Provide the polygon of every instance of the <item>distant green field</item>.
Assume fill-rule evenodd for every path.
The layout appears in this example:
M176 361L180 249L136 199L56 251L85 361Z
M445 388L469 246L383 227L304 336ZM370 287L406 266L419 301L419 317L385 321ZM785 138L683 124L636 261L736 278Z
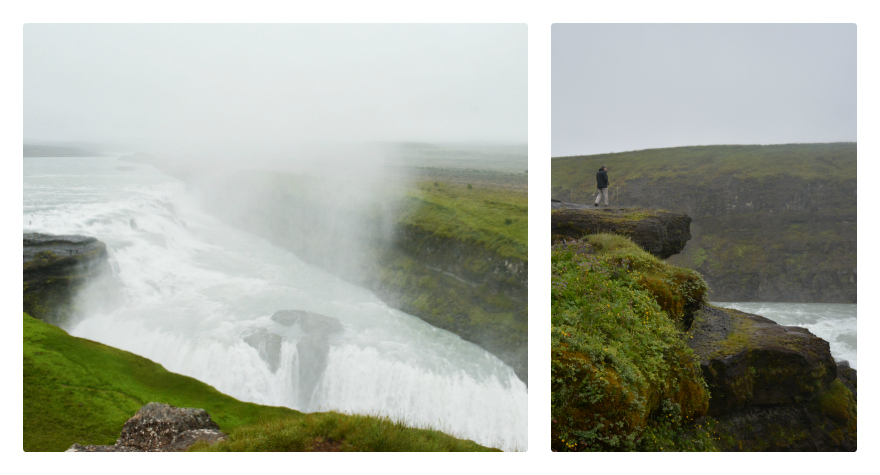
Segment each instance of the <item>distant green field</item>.
M332 412L307 415L288 408L266 406L239 401L198 380L170 372L148 359L92 341L70 336L60 328L41 322L24 313L23 366L23 450L28 451L64 451L74 443L104 445L114 444L125 422L148 402L158 402L180 407L196 407L205 409L224 432L231 433L229 444L224 444L219 450L311 450L333 437L341 450L366 451L400 450L437 451L460 450L489 450L470 441L457 439L434 430L416 429L380 417L352 416Z
M439 236L474 242L502 256L528 260L528 201L527 192L492 187L432 182L419 182L416 189L408 193L403 219L403 223L416 225Z
M821 144L750 145L723 145L678 147L584 156L556 157L552 159L551 186L567 189L586 186L595 189L595 173L602 164L608 166L612 186L620 186L627 181L642 178L664 181L670 185L680 183L694 186L710 181L717 176L734 175L741 178L757 179L779 175L785 175L806 179L825 179L832 181L854 177L856 173L856 143L827 143Z
M730 301L856 302L857 276L857 143L819 143L812 144L692 146L574 157L553 157L551 194L554 198L577 203L592 203L596 196L596 172L601 165L609 166L610 194L614 203L623 207L659 208L690 216L692 238L681 254L670 257L671 263L692 268L703 274L710 287L710 300Z

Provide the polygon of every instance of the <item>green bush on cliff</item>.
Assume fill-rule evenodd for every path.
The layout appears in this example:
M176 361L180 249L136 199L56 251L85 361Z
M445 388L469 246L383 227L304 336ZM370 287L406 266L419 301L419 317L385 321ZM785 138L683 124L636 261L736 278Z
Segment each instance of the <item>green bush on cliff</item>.
M712 448L707 431L693 426L693 421L707 412L709 395L696 358L684 341L688 336L676 322L691 304L697 305L704 299L705 285L696 273L668 265L643 251L625 237L595 234L576 241L557 241L552 247L551 342L551 384L552 446L554 450L707 450ZM664 447L656 441L658 436L672 446Z
M267 406L239 401L196 379L169 372L160 365L140 356L95 342L71 336L61 329L23 314L23 450L28 451L64 451L74 443L85 445L113 445L120 433L124 423L148 402L159 402L181 407L196 407L205 409L224 432L231 433L230 442L218 450L314 450L321 447L327 437L332 437L346 450L416 450L420 451L489 450L471 441L463 440L432 430L409 428L404 424L370 416L354 416L336 413L304 414L288 408ZM377 433L390 440L386 443L376 439ZM284 427L284 432L273 433L271 429ZM257 433L260 440L251 439Z

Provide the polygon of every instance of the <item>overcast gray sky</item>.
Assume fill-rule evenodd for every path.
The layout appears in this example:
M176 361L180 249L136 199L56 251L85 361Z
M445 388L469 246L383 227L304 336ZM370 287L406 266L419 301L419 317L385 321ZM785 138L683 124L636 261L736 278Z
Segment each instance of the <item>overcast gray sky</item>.
M856 24L553 24L552 29L552 156L571 156L677 146L719 144L763 144L856 141Z
M244 142L355 141L370 140L527 142L527 25L102 25L28 24L24 26L24 141L75 141L114 142L163 140L193 143L229 140Z

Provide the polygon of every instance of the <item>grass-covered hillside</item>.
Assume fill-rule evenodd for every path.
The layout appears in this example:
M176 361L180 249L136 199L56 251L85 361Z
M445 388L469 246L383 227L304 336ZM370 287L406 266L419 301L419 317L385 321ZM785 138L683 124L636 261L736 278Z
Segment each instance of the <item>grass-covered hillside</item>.
M408 192L401 219L402 224L416 226L437 236L475 243L499 256L528 261L528 194L522 191L486 186L474 186L470 184L452 184L422 181Z
M377 258L377 270L374 280L365 281L389 303L421 318L432 325L452 331L490 351L511 366L523 381L528 382L528 312L527 303L528 281L528 211L526 190L439 182L421 182L409 190L401 208L394 241L383 247Z
M691 240L681 254L671 258L669 262L699 270L710 286L710 299L728 301L747 300L766 301L856 302L856 266L856 165L857 147L855 143L825 144L733 145L681 147L552 159L552 197L566 201L591 204L596 197L595 174L601 165L608 165L611 191L619 205L659 208L692 216Z
M692 319L693 306L704 301L706 286L700 276L693 271L672 266L645 252L625 237L607 234L589 235L580 240L559 240L552 246L551 263L551 446L556 451L677 450L714 450L713 432L705 422L696 421L708 411L709 393L696 357L687 344L686 321Z
M114 444L124 423L148 402L159 402L181 407L196 407L205 409L222 430L230 434L229 440L210 449L244 451L298 451L321 450L357 451L459 451L489 450L470 441L457 439L434 430L416 429L381 417L353 416L330 412L305 415L289 408L265 406L238 401L195 379L169 372L160 365L134 354L91 341L70 336L65 331L23 314L23 450L28 451L64 451L74 443L104 445Z

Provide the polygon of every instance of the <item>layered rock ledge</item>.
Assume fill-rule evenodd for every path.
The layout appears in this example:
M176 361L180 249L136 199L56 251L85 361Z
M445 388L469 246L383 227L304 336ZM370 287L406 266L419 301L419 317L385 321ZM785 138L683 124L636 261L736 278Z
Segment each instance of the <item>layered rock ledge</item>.
M180 452L188 450L196 442L202 441L212 444L227 438L203 408L181 408L154 402L150 402L139 410L136 415L129 419L124 425L120 436L114 445L109 446L73 444L66 452Z
M71 300L74 293L90 280L108 268L108 258L105 244L93 237L77 235L55 235L36 233L23 233L23 253L24 311L35 317L48 323L60 326L67 322L72 311Z
M709 415L718 420L720 432L729 437L720 444L727 450L804 451L852 451L856 449L856 405L853 393L837 375L838 367L831 355L828 343L804 328L779 325L766 318L729 309L705 306L694 319L688 343L700 360L701 370L710 392Z
M660 258L664 259L681 252L691 237L690 230L691 218L686 215L645 208L596 208L583 205L553 201L551 215L551 234L577 239L589 234L609 233L626 236L646 251Z

